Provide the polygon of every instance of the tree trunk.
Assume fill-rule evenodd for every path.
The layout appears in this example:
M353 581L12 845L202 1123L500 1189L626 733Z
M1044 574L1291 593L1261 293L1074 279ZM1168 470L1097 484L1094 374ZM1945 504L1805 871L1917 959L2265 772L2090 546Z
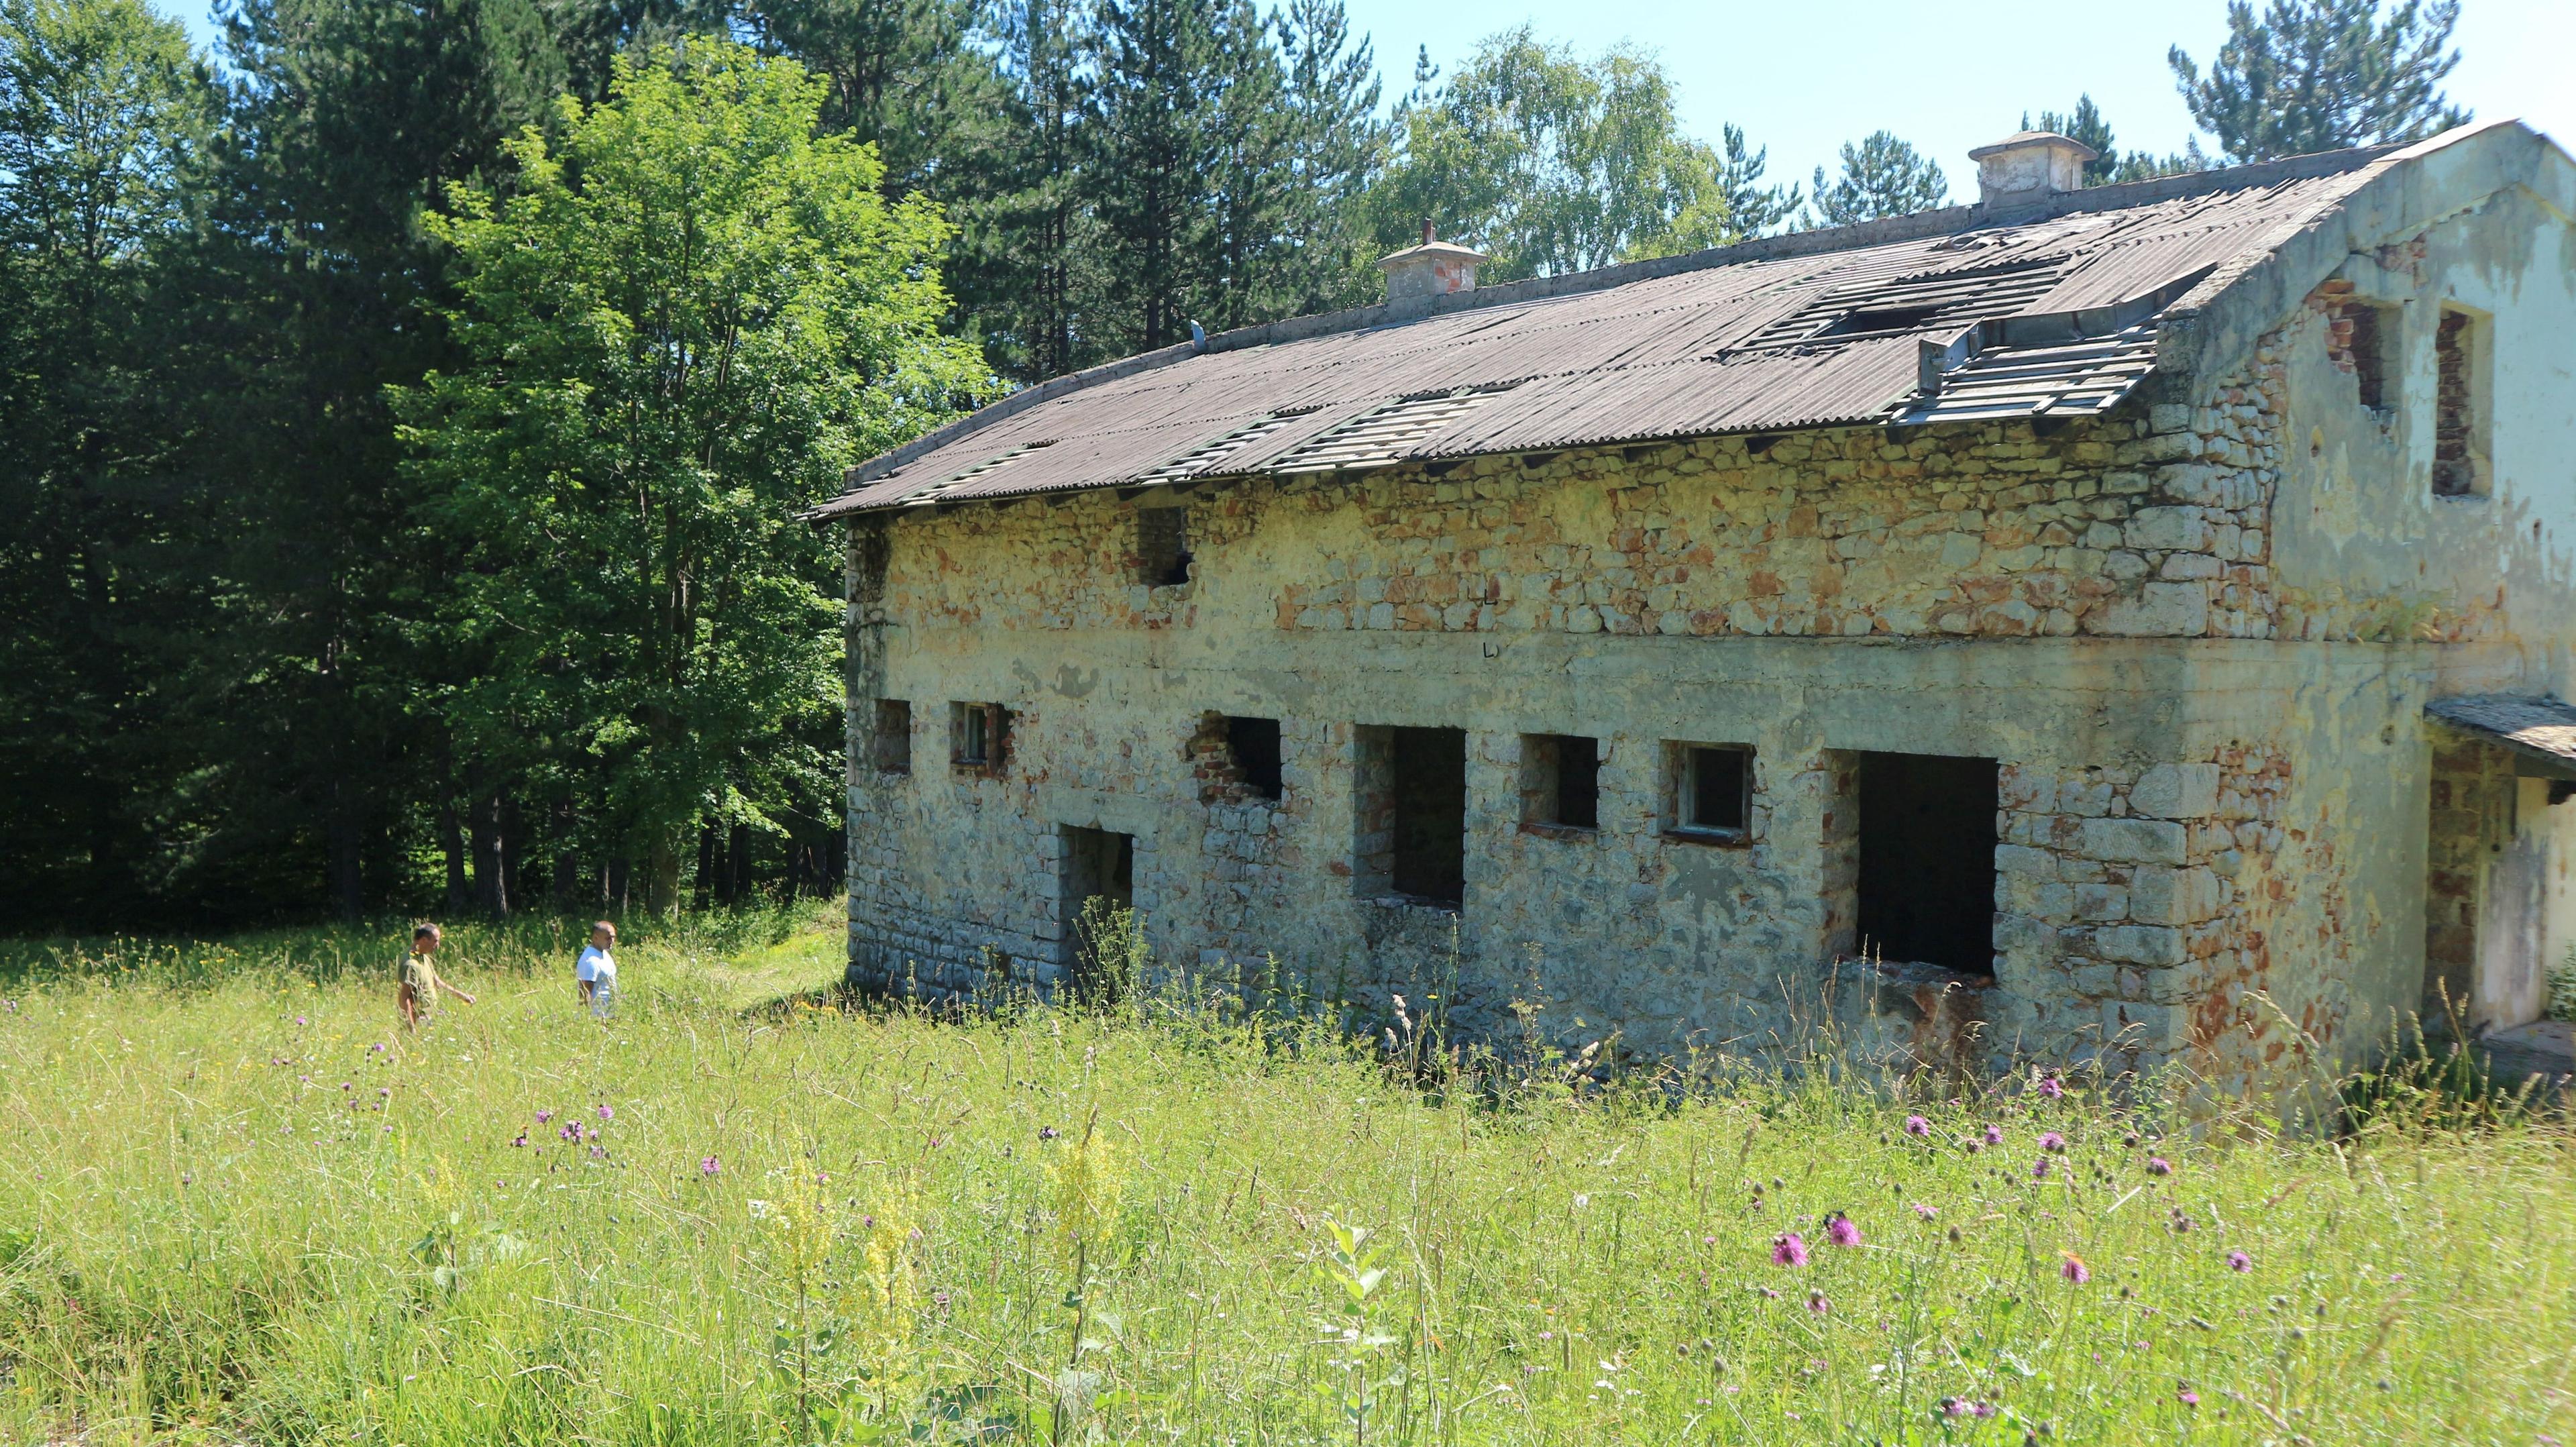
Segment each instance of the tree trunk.
M654 832L647 864L646 906L655 917L666 921L676 919L680 905L679 890L682 858L677 830L664 829Z
M577 822L575 807L570 799L556 801L552 809L550 837L551 855L551 895L557 908L567 913L577 910L580 902L577 896L580 886L579 860L574 847Z
M500 824L501 875L505 903L511 901L524 902L527 898L522 870L525 826L524 816L516 797L505 797L501 803Z
M456 799L451 786L441 800L439 821L441 844L445 859L445 885L444 912L451 916L462 914L469 904L467 878L466 851Z
M693 908L703 911L712 903L712 887L716 880L716 835L711 823L700 826L697 856L697 865L693 883Z
M724 878L727 905L739 906L746 902L750 893L753 838L752 830L747 824L737 823L732 827L726 849L726 867Z
M350 815L349 788L344 780L334 779L331 785L332 813L329 834L331 887L338 917L345 924L355 924L360 919L364 905L361 869L361 833Z
M629 862L621 855L611 858L602 868L601 912L622 917L629 911Z
M502 803L497 793L472 800L467 813L475 909L490 919L506 919L510 904L504 875Z

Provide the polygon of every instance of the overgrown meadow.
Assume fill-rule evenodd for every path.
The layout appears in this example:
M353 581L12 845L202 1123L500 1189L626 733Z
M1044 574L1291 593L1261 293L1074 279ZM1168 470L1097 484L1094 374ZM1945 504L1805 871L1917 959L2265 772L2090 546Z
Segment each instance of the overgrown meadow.
M2357 1129L2283 1136L2249 1116L2182 1128L2047 1075L1910 1094L1744 1068L1693 1091L1537 1070L1398 1071L1324 1022L1151 1002L1099 1013L1027 1008L967 1020L796 1003L836 968L830 931L788 917L628 944L619 1019L598 1025L575 1002L562 927L452 931L442 963L477 1003L448 1006L416 1037L397 1030L390 973L399 933L268 935L225 946L11 945L0 967L0 1439L29 1442L696 1443L920 1441L1276 1443L2426 1442L2576 1442L2576 1146L2564 1118L2434 1115L2437 1097L2391 1088Z

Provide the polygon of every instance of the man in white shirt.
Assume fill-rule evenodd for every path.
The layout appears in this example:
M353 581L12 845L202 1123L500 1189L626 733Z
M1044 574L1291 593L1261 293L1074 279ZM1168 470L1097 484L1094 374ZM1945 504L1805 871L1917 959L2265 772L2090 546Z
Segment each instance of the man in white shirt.
M615 928L610 922L604 920L594 923L589 944L580 954L576 969L576 977L583 1000L588 1004L594 1017L606 1019L611 1012L616 988L616 965L612 951L615 941Z

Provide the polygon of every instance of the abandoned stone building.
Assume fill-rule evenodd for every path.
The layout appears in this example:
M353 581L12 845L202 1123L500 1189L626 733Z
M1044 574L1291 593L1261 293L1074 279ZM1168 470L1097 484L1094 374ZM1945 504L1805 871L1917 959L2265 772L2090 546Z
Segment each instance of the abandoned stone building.
M1853 1036L1990 1067L2018 1055L2191 1066L2235 1088L2365 1058L2402 1014L2447 997L2497 1047L2545 1046L2546 975L2576 940L2576 377L2576 163L2510 121L2423 142L2084 190L2077 142L2024 133L1982 150L1977 204L1581 273L1479 288L1475 251L1437 240L1388 257L1384 304L1216 335L1031 388L867 465L815 516L848 529L850 972L858 984L939 994L1060 981L1083 965L1076 915L1096 895L1134 906L1155 958L1227 982L1299 978L1381 1010L1434 998L1458 1026L1659 1053L1792 1042L1831 1012Z

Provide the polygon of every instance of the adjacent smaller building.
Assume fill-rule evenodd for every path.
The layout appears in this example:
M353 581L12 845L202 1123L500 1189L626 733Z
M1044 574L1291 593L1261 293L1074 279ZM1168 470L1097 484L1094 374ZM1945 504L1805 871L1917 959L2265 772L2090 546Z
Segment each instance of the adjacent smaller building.
M2546 1053L2548 971L2576 948L2576 661L2576 165L2545 139L2507 122L2432 141L2083 190L2079 144L2027 133L1980 151L1984 198L1969 206L1578 275L1478 288L1475 252L1433 240L1389 258L1386 304L1216 336L1033 388L861 468L817 516L849 529L851 976L865 986L940 994L1061 983L1087 965L1076 918L1093 897L1134 906L1158 958L1261 989L1288 975L1378 1006L1436 1000L1462 1028L1660 1052L1798 1042L1826 1020L1924 1058L1988 1068L2015 1054L2191 1066L2238 1088L2355 1062L2427 1002L2455 1002L2469 1028Z

